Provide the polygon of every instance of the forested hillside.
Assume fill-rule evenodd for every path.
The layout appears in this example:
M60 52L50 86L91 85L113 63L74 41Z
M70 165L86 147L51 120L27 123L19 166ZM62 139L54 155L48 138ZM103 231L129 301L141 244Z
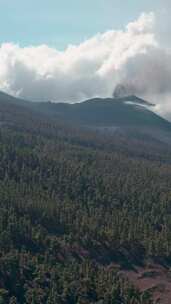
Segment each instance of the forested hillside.
M147 304L154 303L152 290L138 290L131 282L121 275L121 271L132 269L137 266L143 267L149 260L164 264L169 270L171 259L171 148L166 144L148 138L127 137L123 134L102 134L97 131L73 126L27 108L23 105L1 102L0 107L0 303L57 304L87 304L91 303L106 304Z

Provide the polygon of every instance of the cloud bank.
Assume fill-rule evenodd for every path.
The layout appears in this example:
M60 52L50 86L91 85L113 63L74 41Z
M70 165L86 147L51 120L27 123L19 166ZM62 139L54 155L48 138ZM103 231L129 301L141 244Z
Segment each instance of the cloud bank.
M76 102L97 96L112 96L114 88L118 83L122 83L133 88L135 93L152 101L157 103L156 110L166 116L171 109L171 53L169 48L161 47L158 37L155 14L151 13L147 14L143 13L136 21L129 23L123 31L116 31L112 30L102 34L98 34L94 37L77 46L71 45L65 51L61 52L56 49L43 45L36 47L33 46L22 48L18 45L11 43L5 43L0 46L0 89L8 93L24 98L37 101L44 101L51 100L55 102Z

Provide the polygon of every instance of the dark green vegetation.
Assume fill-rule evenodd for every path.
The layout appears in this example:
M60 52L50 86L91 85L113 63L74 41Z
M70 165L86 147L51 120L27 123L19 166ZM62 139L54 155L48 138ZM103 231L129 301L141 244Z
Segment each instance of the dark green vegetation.
M87 304L91 303L106 304L148 304L153 302L148 291L140 292L126 280L120 277L118 269L130 269L137 265L143 265L147 260L153 259L169 265L171 256L171 148L150 137L138 137L131 134L127 137L124 133L101 133L97 131L69 125L56 119L47 113L40 114L38 107L7 100L3 96L0 105L0 262L0 303L57 304ZM169 130L170 124L160 118ZM106 101L102 101L103 108Z

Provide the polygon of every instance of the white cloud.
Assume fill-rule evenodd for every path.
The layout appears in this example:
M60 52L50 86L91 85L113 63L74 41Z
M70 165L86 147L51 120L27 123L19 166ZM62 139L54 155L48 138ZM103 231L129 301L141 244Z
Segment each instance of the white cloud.
M64 101L74 102L97 96L111 96L114 88L119 81L135 87L135 92L142 96L155 97L159 104L157 110L165 114L164 107L165 103L161 103L157 96L167 96L166 107L168 111L168 97L171 92L170 84L171 80L171 56L170 52L160 47L157 41L155 19L154 13L147 14L143 13L136 21L129 23L124 31L109 31L103 34L99 34L77 46L69 46L66 50L62 52L44 45L37 47L32 46L23 48L12 43L5 43L0 46L0 89L18 96L34 100L43 100Z

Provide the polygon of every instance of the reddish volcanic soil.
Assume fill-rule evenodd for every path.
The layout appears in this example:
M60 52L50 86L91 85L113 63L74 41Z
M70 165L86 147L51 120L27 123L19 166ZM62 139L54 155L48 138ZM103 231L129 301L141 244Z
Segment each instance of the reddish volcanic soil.
M154 300L157 300L157 303L166 304L171 304L171 269L166 268L160 265L153 264L149 264L151 265L144 267L146 268L137 267L132 271L121 271L120 274L127 278L137 287L142 291L147 290L151 291L153 295Z

